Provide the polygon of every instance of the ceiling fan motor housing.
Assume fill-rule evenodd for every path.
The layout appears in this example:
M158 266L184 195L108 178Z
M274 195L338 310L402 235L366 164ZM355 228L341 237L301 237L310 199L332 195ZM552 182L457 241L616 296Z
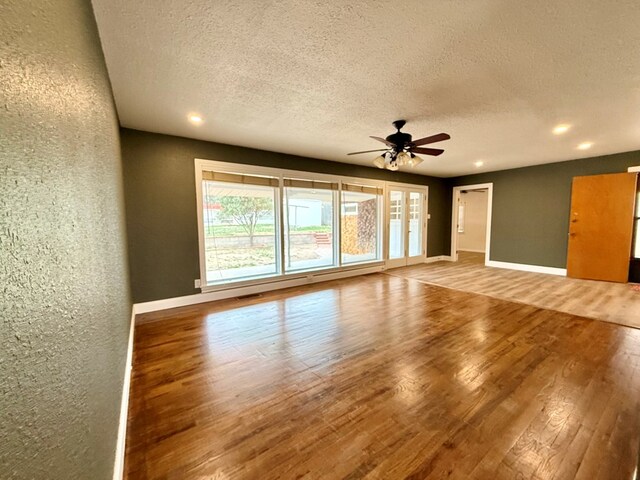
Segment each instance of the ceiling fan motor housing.
M398 152L402 151L412 140L412 136L409 134L401 132L400 131L404 126L407 122L404 120L397 120L392 122L393 126L397 129L397 132L386 137L386 140L396 145L395 151Z
M396 146L395 150L401 151L411 142L412 138L411 134L400 132L399 131L386 137L386 140L392 143Z

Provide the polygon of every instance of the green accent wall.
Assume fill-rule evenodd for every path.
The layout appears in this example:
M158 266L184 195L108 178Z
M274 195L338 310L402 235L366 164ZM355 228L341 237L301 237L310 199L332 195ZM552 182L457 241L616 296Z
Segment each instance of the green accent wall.
M0 426L0 479L112 479L131 313L126 250L123 190L118 123L107 73L90 2L83 0L0 1Z
M449 179L450 187L492 182L494 184L490 260L552 267L566 268L572 178L576 176L626 172L628 167L640 165L640 151L631 152L494 172L458 177Z
M194 160L196 158L321 173L370 178L429 186L429 203L428 256L447 255L448 231L450 227L450 191L444 179L315 159L127 129L121 129L121 137L123 158L132 291L133 299L135 303L199 293L194 287L194 279L200 278Z

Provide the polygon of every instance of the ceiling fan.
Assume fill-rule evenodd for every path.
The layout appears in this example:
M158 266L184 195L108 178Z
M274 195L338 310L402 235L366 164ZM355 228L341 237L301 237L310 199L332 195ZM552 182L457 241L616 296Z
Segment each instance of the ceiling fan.
M419 139L414 141L411 135L400 131L407 122L404 120L397 120L392 123L398 131L384 138L373 136L370 137L387 145L387 148L374 150L363 151L348 153L348 155L353 155L376 152L385 152L373 160L373 164L379 168L386 168L393 171L398 170L400 166L407 165L413 167L419 164L424 160L414 154L416 153L437 156L445 151L441 149L429 148L423 148L419 146L451 139L449 135L445 133L441 133Z

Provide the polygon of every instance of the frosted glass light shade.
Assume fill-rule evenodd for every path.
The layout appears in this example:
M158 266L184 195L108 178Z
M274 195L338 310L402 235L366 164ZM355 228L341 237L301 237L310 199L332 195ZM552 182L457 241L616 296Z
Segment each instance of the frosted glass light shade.
M413 167L418 165L424 161L423 159L415 155L409 159L408 164L409 166Z
M386 168L392 171L397 171L399 169L399 165L398 164L394 162L395 163L389 163Z
M385 168L385 157L381 155L381 156L376 157L373 162L373 164L377 167L382 169Z
M396 159L398 166L402 166L407 165L409 160L410 160L410 155L405 152L401 152L397 155L397 159Z

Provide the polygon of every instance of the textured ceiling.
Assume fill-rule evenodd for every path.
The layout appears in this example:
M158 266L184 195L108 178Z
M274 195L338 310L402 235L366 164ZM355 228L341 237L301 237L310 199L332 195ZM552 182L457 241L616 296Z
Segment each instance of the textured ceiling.
M405 130L416 138L444 131L453 139L436 145L446 150L442 157L427 157L416 172L444 176L509 168L640 149L640 1L575 0L539 2L508 0L393 1L227 0L93 0L121 124L125 127L345 162L370 164L373 155L346 157L347 152L381 147L370 135L385 136L393 132L390 122L400 117L409 120ZM560 122L574 125L565 135L555 137L550 130ZM198 113L206 120L198 127L188 122L188 113ZM575 146L584 141L595 142L591 150L579 151ZM484 167L475 168L474 161L484 160Z

